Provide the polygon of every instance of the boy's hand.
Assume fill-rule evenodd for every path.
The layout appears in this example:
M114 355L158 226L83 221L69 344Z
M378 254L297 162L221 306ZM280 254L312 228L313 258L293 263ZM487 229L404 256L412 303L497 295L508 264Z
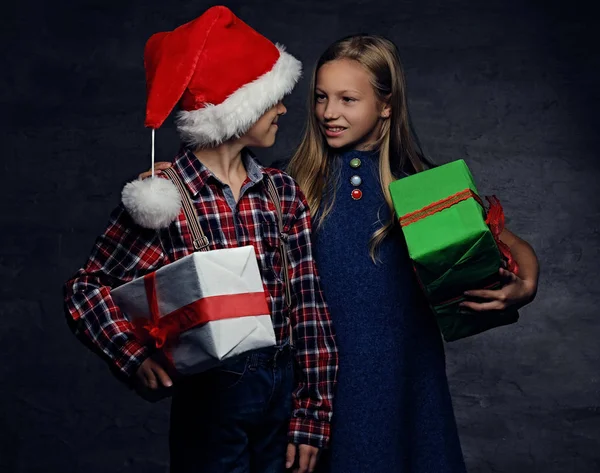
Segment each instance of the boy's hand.
M140 366L135 374L135 379L136 383L140 388L153 391L163 388L170 388L173 384L171 379L165 370L160 365L160 364L148 357Z
M302 444L297 446L293 443L288 444L286 459L286 469L290 469L294 466L296 459L296 455L298 457L297 467L293 469L293 473L311 473L314 471L319 455L319 449L311 446Z
M160 175L162 170L166 169L172 166L170 162L158 162L154 164L155 175ZM150 170L143 173L139 174L138 178L141 180L152 176L152 171Z

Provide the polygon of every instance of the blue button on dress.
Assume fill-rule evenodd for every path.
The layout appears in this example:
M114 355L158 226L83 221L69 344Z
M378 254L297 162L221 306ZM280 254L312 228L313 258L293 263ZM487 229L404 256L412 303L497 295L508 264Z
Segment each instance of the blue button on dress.
M378 175L378 153L351 150L334 159L339 178L333 210L319 230L315 230L315 256L326 299L330 307L340 353L339 382L335 398L331 448L322 457L317 471L325 473L464 473L465 469L446 377L444 352L441 337L432 315L424 308L400 229L396 226L394 234L385 240L380 249L381 264L374 264L369 255L369 237L391 215L381 192ZM362 197L355 201L351 196L353 189L362 190ZM358 157L362 163L356 168L350 167L350 161Z

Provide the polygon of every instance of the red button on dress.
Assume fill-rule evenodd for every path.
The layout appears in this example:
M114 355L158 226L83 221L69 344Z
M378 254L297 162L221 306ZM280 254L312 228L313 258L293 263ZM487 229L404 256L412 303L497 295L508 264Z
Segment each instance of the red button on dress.
M351 192L351 196L354 200L358 200L362 198L362 191L359 189L355 189Z

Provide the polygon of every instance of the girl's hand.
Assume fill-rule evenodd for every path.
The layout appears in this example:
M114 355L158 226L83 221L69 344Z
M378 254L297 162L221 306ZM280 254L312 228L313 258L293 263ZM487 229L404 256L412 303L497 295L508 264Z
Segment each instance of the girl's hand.
M158 162L154 164L155 175L160 175L162 170L169 168L172 164L169 162ZM139 174L138 178L141 180L151 177L153 171L149 170L140 174Z
M471 300L465 301L460 304L461 308L469 309L476 312L492 311L502 311L509 308L518 309L532 301L535 296L535 284L530 281L522 279L513 273L501 267L499 272L505 284L499 289L495 290L484 290L486 289L465 291L464 295L470 298L479 299L479 301Z

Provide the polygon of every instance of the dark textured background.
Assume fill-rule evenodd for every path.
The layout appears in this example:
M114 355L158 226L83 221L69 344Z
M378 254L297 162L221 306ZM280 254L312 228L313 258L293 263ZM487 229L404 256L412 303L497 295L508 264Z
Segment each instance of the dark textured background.
M543 272L537 300L522 311L521 323L447 345L449 375L466 459L472 473L600 472L599 272L600 245L596 180L600 177L597 150L599 64L592 11L582 2L513 0L329 1L229 1L236 14L304 61L307 71L327 44L344 35L365 30L388 35L399 45L406 68L413 119L427 154L440 163L464 157L473 172L481 192L501 196L512 230L532 243L540 258ZM197 16L211 4L202 2L114 1L45 2L20 0L3 6L0 48L3 71L0 80L3 185L0 257L0 472L166 472L168 402L147 403L115 381L103 363L76 341L67 328L62 310L61 285L84 260L118 198L122 183L148 167L150 134L143 126L145 89L142 55L145 40L155 31L170 29ZM289 155L300 138L308 82L303 81L287 101L290 111L283 121L277 146L261 154L266 162ZM168 159L176 151L177 139L170 121L157 135L159 159Z

